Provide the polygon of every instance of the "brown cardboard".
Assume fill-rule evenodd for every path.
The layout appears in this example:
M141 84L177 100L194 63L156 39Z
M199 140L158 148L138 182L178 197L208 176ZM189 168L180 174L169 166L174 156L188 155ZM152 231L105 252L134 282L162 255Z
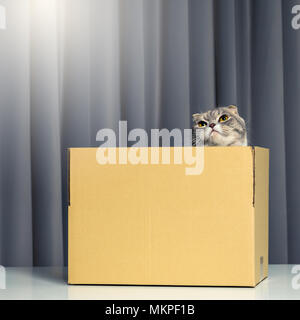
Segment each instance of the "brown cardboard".
M183 285L198 286L248 286L253 287L268 275L268 190L269 150L257 147L206 147L204 154L204 169L201 175L185 175L186 164L179 164L99 165L96 161L96 148L70 149L70 182L69 231L69 284Z

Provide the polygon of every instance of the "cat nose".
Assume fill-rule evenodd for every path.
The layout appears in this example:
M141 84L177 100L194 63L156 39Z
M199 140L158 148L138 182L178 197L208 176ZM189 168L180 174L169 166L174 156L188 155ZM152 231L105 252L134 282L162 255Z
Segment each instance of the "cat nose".
M215 125L215 123L212 123L208 126L213 129Z

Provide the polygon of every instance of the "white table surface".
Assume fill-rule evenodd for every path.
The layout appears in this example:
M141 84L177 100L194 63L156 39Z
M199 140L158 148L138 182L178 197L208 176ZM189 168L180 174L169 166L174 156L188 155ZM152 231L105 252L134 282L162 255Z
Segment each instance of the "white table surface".
M67 269L58 267L13 268L6 268L5 275L6 281L6 289L0 289L0 300L15 299L70 299L129 300L133 299L142 300L147 299L159 300L163 299L170 300L181 300L224 299L228 300L235 299L254 299L258 300L265 299L300 299L300 288L296 289L293 285L295 274L291 273L294 265L269 265L269 277L262 282L255 288L210 287L173 287L129 286L98 286L100 285L88 286L68 285L66 281L67 275ZM300 273L300 266L297 271Z

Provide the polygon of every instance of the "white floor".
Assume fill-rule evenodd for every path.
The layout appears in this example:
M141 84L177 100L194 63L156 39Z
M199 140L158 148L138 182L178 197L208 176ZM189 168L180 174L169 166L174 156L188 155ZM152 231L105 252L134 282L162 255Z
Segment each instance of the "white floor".
M296 274L292 272L293 265L269 265L269 278L266 279L255 288L243 288L189 287L165 287L133 286L71 286L67 285L66 280L67 269L63 268L6 268L5 275L6 281L3 280L4 274L0 275L0 300L15 299L103 299L110 300L153 299L157 300L164 299L168 300L176 299L180 300L191 299L284 299L300 299L300 265ZM298 275L299 281L294 277Z

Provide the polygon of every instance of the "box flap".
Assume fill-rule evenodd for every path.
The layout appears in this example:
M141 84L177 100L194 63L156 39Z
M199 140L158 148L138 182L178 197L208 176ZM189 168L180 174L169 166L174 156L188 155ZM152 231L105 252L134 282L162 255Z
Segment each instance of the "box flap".
M255 263L255 284L259 283L262 280L267 277L268 273L268 221L269 199L269 150L264 148L256 147L254 149L255 186L254 191L254 206L255 228L255 257L254 255Z

